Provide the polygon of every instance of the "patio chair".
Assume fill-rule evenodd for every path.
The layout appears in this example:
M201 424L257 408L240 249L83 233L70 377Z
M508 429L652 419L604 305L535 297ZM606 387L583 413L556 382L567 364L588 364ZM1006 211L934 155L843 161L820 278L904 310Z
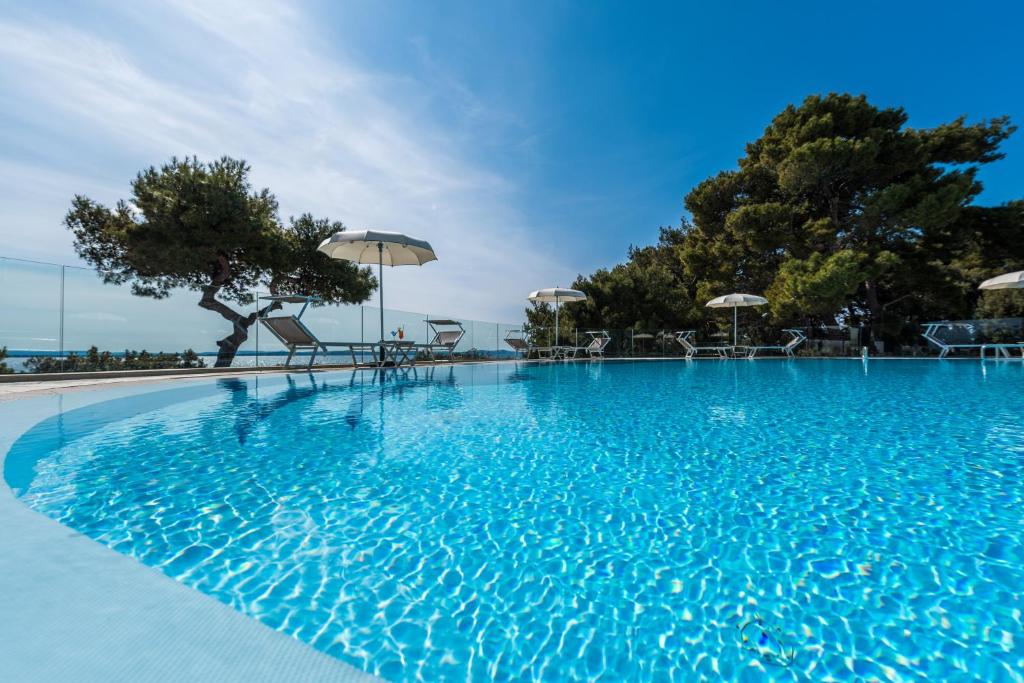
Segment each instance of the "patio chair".
M347 347L351 353L354 366L362 364L357 359L356 354L358 350L362 355L369 350L376 362L376 344L359 342L326 342L322 341L300 321L298 317L293 315L285 316L266 316L260 318L260 322L287 348L289 352L285 365L287 367L297 351L312 351L307 367L312 367L317 353L322 351L325 355L329 353L329 347Z
M685 357L688 361L703 352L713 352L719 359L727 359L729 347L720 344L712 345L698 345L694 343L694 330L684 330L678 332L675 337L676 341L685 349Z
M454 362L454 350L465 334L465 330L461 322L449 319L428 319L427 322L434 334L433 338L426 344L415 345L417 349L421 349L431 361L438 362L437 353L444 353L448 362ZM458 329L438 329L454 327Z
M795 329L784 329L783 332L790 334L792 338L785 345L774 345L754 346L750 347L747 358L754 359L759 352L764 351L780 351L784 353L789 357L794 357L794 351L798 347L806 340L806 336L801 330Z

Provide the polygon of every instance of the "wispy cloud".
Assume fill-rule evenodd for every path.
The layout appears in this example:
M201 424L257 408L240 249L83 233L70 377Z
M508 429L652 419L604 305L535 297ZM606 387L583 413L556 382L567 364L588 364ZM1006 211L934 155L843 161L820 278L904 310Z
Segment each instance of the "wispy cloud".
M476 159L473 137L509 120L499 112L486 116L486 104L449 74L431 73L460 95L475 123L469 136L459 119L431 108L431 83L419 82L405 74L380 72L328 44L315 19L283 3L187 1L157 6L111 5L102 24L119 26L117 32L35 14L0 20L0 84L5 100L17 103L6 115L0 167L0 197L9 215L0 228L5 245L28 228L35 237L18 242L24 256L66 258L70 241L59 225L71 195L84 192L108 202L124 195L133 171L175 155L196 154L208 160L228 153L251 162L256 183L274 190L286 215L307 211L345 221L349 226L397 229L432 240L441 260L422 268L387 271L386 306L488 319L518 319L527 290L573 278L536 241L516 206L517 187Z

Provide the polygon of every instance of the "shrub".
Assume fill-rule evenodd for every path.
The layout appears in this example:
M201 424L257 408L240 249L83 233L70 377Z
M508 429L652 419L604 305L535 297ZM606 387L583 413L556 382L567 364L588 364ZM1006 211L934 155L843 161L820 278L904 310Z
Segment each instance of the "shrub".
M63 359L46 356L34 356L26 359L26 371L36 373L85 372L116 370L140 370L182 368L198 368L205 367L205 362L190 348L181 353L159 353L153 354L145 350L140 351L126 350L119 356L107 351L100 352L96 346L92 346L83 354L70 353Z

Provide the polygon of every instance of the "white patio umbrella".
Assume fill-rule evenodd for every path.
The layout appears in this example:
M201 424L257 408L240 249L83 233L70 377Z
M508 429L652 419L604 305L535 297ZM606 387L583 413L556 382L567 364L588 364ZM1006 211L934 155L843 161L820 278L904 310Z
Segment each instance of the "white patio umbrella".
M350 261L360 264L379 264L380 340L384 342L383 265L395 266L406 265L421 265L437 259L432 247L428 242L410 237L401 233L372 230L361 231L341 231L324 240L317 249L331 258Z
M1016 271L991 278L979 284L979 289L986 290L1019 289L1024 289L1024 271Z
M732 308L734 312L734 326L733 330L734 342L735 347L738 342L737 313L738 307L758 306L768 304L767 299L755 295L739 293L735 293L717 297L707 302L705 307L714 308Z
M527 299L533 302L555 303L555 346L558 346L559 336L559 306L561 302L573 302L586 300L587 296L584 292L577 290L561 288L549 288L531 292Z

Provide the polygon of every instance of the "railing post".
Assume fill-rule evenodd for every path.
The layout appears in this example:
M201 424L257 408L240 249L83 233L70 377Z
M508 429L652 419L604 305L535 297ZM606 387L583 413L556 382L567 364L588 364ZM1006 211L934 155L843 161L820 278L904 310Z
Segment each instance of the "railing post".
M259 340L259 332L261 325L259 321L259 298L260 294L258 288L255 293L255 311L257 319L255 326L255 368L258 373L260 369Z
M59 299L59 349L60 365L62 372L64 369L64 329L65 307L65 266L61 264L60 276Z

